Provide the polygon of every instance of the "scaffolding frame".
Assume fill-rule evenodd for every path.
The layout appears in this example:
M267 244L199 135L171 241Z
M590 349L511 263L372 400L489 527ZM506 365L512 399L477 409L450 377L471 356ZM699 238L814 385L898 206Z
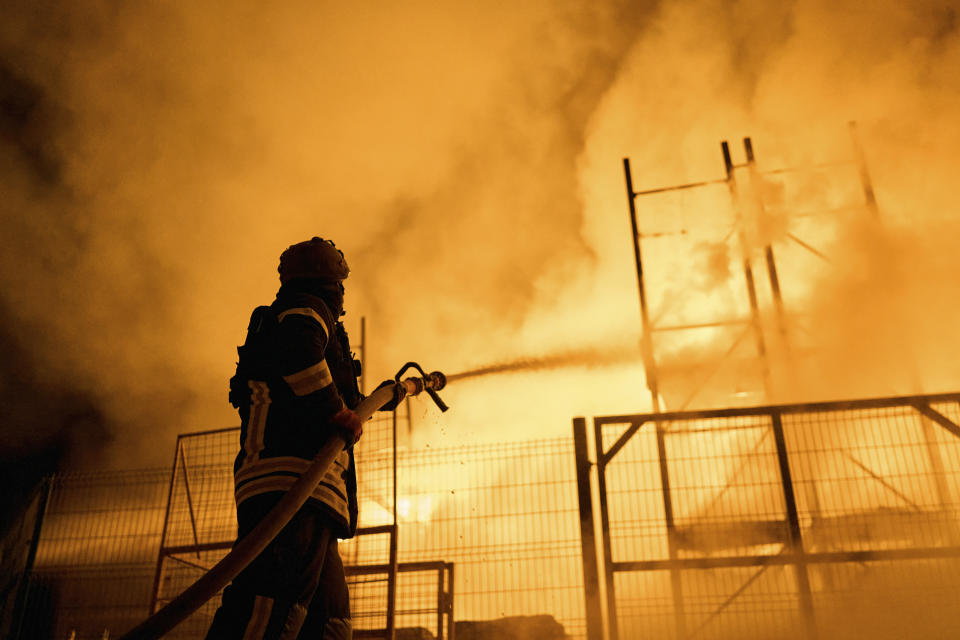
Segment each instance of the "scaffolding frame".
M594 417L592 432L596 461L590 461L586 418L574 418L573 425L581 523L581 537L588 640L602 640L605 612L609 640L619 639L618 606L614 576L631 572L670 571L676 638L689 638L739 597L747 587L771 566L794 567L798 605L805 638L817 638L817 624L808 572L809 565L878 561L931 560L960 557L960 544L905 548L884 548L831 551L813 551L805 549L790 454L784 434L783 417L806 414L899 408L916 412L920 425L934 424L960 440L960 426L932 405L954 402L960 412L960 392L870 399L664 413ZM666 440L672 433L685 433L667 426L708 418L762 418L773 436L784 509L782 517L768 521L731 523L746 530L766 532L765 544L780 545L780 552L678 558L677 550L684 545L684 534L675 523ZM648 424L655 425L662 505L669 552L667 559L617 561L613 556L607 469L624 447ZM730 568L756 567L758 571L711 613L703 624L692 632L687 631L681 577L684 570ZM937 443L923 434L939 493L944 476ZM604 426L627 425L620 435L608 446L604 444ZM596 491L599 503L595 512L591 467L596 467ZM896 492L882 477L866 469L886 490ZM944 496L937 496L944 507ZM721 493L730 487L729 481Z
M695 330L728 326L745 326L747 330L738 335L722 357L720 364L734 352L747 333L752 333L762 373L764 396L767 402L772 400L773 390L768 350L761 320L757 291L757 280L740 221L743 205L737 178L737 169L747 169L751 178L751 198L761 212L765 206L762 195L756 187L757 180L764 176L805 172L856 165L864 197L863 207L867 209L875 222L879 220L878 208L871 177L857 131L856 123L852 121L847 124L853 155L853 160L829 162L811 166L787 167L761 171L758 167L752 137L743 137L745 163L734 163L728 141L720 141L725 176L677 185L636 190L629 157L622 158L631 228L641 316L641 348L647 387L650 393L653 413L660 412L661 385L653 336L658 332ZM640 197L701 188L726 184L733 208L742 255L741 266L750 309L749 316L743 319L726 319L700 323L666 326L658 326L651 321L641 242L644 235L639 227L637 201ZM767 241L763 247L765 274L776 311L778 333L786 346L788 337L780 278L772 245ZM714 375L713 369L678 409L684 410ZM823 254L793 234L788 234L788 238L807 250L823 258Z

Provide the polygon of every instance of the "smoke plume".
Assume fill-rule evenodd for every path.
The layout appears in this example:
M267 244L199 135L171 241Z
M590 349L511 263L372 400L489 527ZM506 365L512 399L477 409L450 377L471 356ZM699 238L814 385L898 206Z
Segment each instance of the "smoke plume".
M530 436L568 431L570 415L648 410L649 401L636 347L641 332L620 158L630 156L637 189L722 177L718 141L728 139L741 163L740 137L752 135L761 168L811 165L852 156L846 123L856 119L880 206L880 228L864 221L865 211L830 217L804 214L862 198L855 169L753 182L739 171L744 194L763 191L766 209L744 207L739 228L725 185L640 204L652 318L662 325L742 318L746 307L740 268L744 247L761 273L759 248L771 241L781 270L788 327L781 341L770 291L761 289L761 312L776 381L770 398L753 393L759 379L750 337L731 351L736 332L720 329L656 338L666 407L729 403L739 390L751 401L946 390L956 386L957 342L949 330L958 292L956 257L944 246L957 232L952 178L960 137L956 3L729 2L706 0L665 3L576 2L442 7L414 1L371 9L302 2L267 8L247 1L225 7L199 3L45 2L10 4L0 33L0 73L4 210L9 240L0 260L0 292L18 357L5 360L4 378L82 401L98 417L89 435L69 438L70 465L166 465L174 433L236 424L224 394L250 309L273 298L277 255L288 245L316 234L335 239L351 261L346 322L356 343L359 316L366 315L369 377L387 377L407 359L453 373L501 362L561 362L549 354L601 354L569 367L461 380L446 391L449 425L430 414L420 430L423 438L501 438L522 423ZM11 457L57 440L67 412L56 414L6 448ZM30 406L8 403L8 425L33 425ZM609 344L624 345L622 361L598 369ZM732 356L710 376L716 357Z
M236 424L224 393L250 308L269 301L276 288L276 259L287 245L316 234L335 239L351 261L347 323L355 338L358 316L369 316L369 370L386 377L397 363L416 357L432 368L453 366L480 343L493 354L516 348L503 337L523 322L542 277L591 259L592 249L583 239L576 164L590 118L642 25L646 9L638 4L546 3L518 7L438 7L421 1L353 11L308 2L267 9L253 2L230 5L96 2L64 3L53 1L9 5L0 35L5 213L10 241L0 261L3 303L21 356L5 360L4 374L30 387L85 398L102 417L95 432L72 439L60 466L167 464L175 433ZM38 411L25 403L10 405L6 423L23 435L5 445L13 457L55 440L60 416L28 429Z

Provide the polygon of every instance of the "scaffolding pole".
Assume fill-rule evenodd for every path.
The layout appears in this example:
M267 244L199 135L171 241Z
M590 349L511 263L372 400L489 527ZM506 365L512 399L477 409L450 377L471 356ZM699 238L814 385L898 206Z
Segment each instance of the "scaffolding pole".
M771 380L767 349L760 320L759 307L754 276L750 258L750 254L745 235L734 167L728 142L722 140L721 147L726 174L728 187L737 220L738 233L743 253L742 264L751 311L751 325L754 331L756 348L761 361L765 396L768 402L771 398Z
M640 236L638 227L636 205L635 201L638 194L634 191L632 175L629 158L623 158L623 164L625 175L636 271L637 275L642 327L641 347L647 386L650 392L653 412L660 412L659 393L659 384L652 339L652 327L649 317L648 305L646 295L641 253Z

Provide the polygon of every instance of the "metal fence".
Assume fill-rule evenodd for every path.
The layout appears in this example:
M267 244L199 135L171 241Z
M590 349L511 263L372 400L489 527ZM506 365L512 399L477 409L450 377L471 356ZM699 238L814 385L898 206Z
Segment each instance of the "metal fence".
M584 621L576 491L572 444L569 439L545 440L406 452L400 459L400 492L401 498L400 559L408 562L437 557L456 564L456 610L458 620L484 620L513 616L552 615L572 637L583 637Z
M176 596L218 562L232 547L237 529L234 495L233 462L240 444L238 427L178 436L169 489L168 505L157 559L151 611L155 611ZM365 634L388 635L395 622L411 618L408 610L395 617L398 586L419 578L410 575L411 567L397 567L395 530L392 517L393 445L393 416L381 414L365 425L365 435L354 451L363 477L360 485L360 501L375 505L374 518L377 526L361 527L355 540L340 543L340 549L347 571L354 621L360 637ZM170 637L189 638L203 637L221 600L218 596L207 603L174 630ZM447 613L441 606L447 599L444 591L433 594L432 610ZM411 611L431 611L430 607L419 601L407 607ZM431 632L442 635L442 622ZM421 570L429 574L437 572L435 566ZM424 595L423 590L410 588L407 592Z
M938 395L800 405L593 418L598 515L594 518L585 419L575 420L580 490L589 638L603 637L602 609L606 610L608 638L859 637L873 627L872 637L917 637L918 624L959 627L952 595L960 583L960 524L957 517L960 485L960 394Z
M572 445L565 439L416 451L397 451L397 529L393 525L393 470L392 425L388 417L369 424L356 452L359 478L360 535L339 545L348 576L357 637L382 637L388 634L393 610L395 627L422 637L453 637L454 618L475 620L547 614L557 619L574 638L583 634L582 574L579 556L577 507ZM177 595L230 550L236 530L232 467L239 440L237 429L181 435L178 442L154 586L154 609ZM202 637L218 604L214 599L177 628L170 637L189 638ZM395 604L390 603L391 581L396 579ZM391 548L397 561L393 570Z
M31 490L18 517L3 526L2 538L0 538L0 638L17 638L20 634L20 626L28 592L29 578L33 569L42 523L51 486L50 480L44 480Z
M52 479L24 604L19 638L99 639L129 628L144 616L150 600L150 588L163 518L169 474L165 469L58 475Z
M398 529L393 527L393 447L383 446L388 422L371 425L366 449L358 450L362 536L342 543L359 637L383 636L389 625L391 574L396 578L394 610L398 637L451 637L458 626L464 638L479 628L471 621L500 620L492 629L511 616L547 616L543 629L563 627L570 638L610 638L843 637L922 637L917 629L936 624L950 637L960 626L953 596L960 584L960 393L879 400L595 418L590 435L585 420L577 418L573 438L396 452ZM185 587L228 550L236 531L231 464L239 443L236 429L181 436L173 469L58 476L51 485L26 596L22 637L84 640L120 634ZM215 601L170 637L196 638L204 635ZM588 435L593 436L595 463L590 463Z

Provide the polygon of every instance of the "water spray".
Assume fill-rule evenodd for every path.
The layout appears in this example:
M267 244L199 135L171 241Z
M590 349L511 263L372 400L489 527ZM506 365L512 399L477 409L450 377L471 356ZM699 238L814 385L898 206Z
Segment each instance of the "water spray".
M316 455L308 468L259 524L246 536L237 542L233 549L202 577L166 605L143 622L122 636L118 640L154 640L166 634L219 592L262 552L304 504L339 454L347 445L342 435L334 434ZM449 409L436 392L445 387L447 379L439 370L428 374L415 362L408 362L397 373L392 384L382 385L353 410L364 422L385 405L425 391L443 412ZM415 369L422 377L411 377L401 380L401 375L409 369Z
M641 358L639 348L632 348L621 346L610 346L601 348L594 347L564 351L541 357L523 358L495 363L456 373L445 377L449 382L490 375L516 372L579 366L596 366L637 363Z

